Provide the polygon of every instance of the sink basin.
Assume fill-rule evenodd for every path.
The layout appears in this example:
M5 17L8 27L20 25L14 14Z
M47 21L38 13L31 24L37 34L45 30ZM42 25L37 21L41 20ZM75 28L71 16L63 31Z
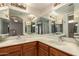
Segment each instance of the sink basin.
M7 41L4 39L0 39L0 43L1 42Z
M50 42L56 45L64 45L63 42Z
M59 41L55 40L48 40L48 42L52 43L50 44L60 45L64 45L64 42Z

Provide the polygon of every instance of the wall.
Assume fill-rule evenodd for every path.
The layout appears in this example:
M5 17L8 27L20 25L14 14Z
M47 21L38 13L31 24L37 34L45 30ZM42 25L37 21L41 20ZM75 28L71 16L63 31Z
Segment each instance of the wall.
M7 19L9 19L9 9L7 8L8 9L1 10L0 13L0 18Z

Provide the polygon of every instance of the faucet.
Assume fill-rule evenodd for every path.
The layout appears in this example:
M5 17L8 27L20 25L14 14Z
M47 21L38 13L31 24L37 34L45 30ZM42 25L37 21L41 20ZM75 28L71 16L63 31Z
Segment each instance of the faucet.
M61 38L64 36L59 36L59 40L58 41L62 42L65 41Z
M17 33L17 39L20 39L21 37L19 33Z
M16 36L19 38L21 38L21 36L19 35Z
M60 37L59 35L59 41L63 42L64 40L61 38L66 36L65 35L61 35Z

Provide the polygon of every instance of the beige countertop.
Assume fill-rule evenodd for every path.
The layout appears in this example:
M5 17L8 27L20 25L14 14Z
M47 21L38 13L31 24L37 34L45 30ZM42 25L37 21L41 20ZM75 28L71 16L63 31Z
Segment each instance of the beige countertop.
M40 36L36 35L31 35L33 36L29 35L31 36L27 35L29 36L24 35L26 36L22 36L19 38L16 36L12 36L6 39L6 41L2 42L0 42L0 47L5 47L13 45L25 43L35 41L39 41L49 45L50 46L54 47L63 51L69 53L73 55L79 56L79 46L77 44L70 42L65 41L61 42L57 42L56 39L58 38L52 38L52 36L48 35L50 36L46 35L38 35Z

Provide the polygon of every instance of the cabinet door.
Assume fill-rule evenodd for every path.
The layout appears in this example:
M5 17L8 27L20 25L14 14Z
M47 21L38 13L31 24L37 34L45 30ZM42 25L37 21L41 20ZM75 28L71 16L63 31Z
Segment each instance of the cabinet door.
M7 56L5 55L9 54L6 49L7 48L0 48L0 56Z
M49 52L48 51L48 45L44 44L45 43L38 42L38 56L48 56Z
M71 56L71 55L59 50L54 48L50 48L50 56Z
M45 50L46 51L48 51L48 45L47 45L43 43L39 42L38 44L38 48L41 48Z
M36 56L37 55L37 51L36 48L29 48L24 50L23 51L23 56Z
M45 49L39 48L38 51L38 56L48 56L48 51L43 50Z
M19 45L15 45L17 46L11 46L3 48L0 48L0 55L3 56L11 56L9 55L13 56L11 55L16 56L21 55L21 46Z
M31 43L27 43L23 45L23 51L22 55L27 56L36 56L37 54L37 48L36 43L38 42L29 42Z
M21 51L15 51L17 52L12 52L6 55L9 56L21 56Z

